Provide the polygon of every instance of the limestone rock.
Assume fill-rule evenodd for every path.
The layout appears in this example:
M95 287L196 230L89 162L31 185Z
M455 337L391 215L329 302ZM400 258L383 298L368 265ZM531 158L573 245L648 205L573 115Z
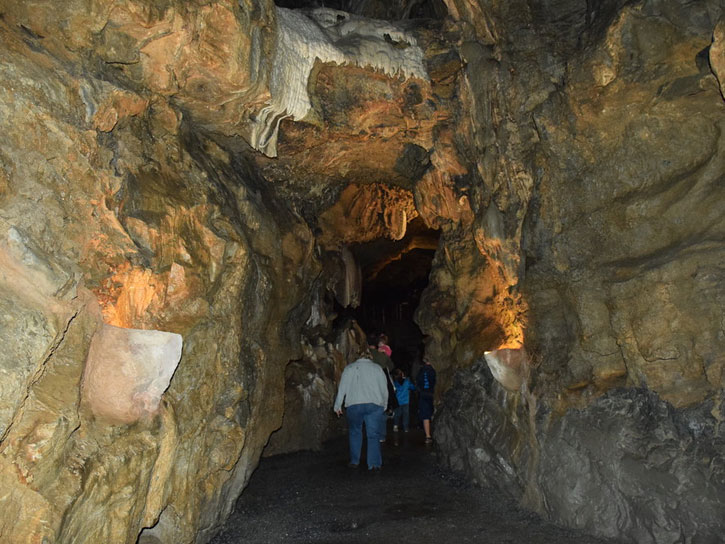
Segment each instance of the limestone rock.
M423 293L415 320L427 336L426 351L439 373L439 381L442 390L446 390L457 367L472 365L474 361L483 358L485 352L504 347L520 347L523 338L524 306L518 294L507 286L499 265L480 253L472 236L459 232L443 232L442 239L443 251L437 252L434 258L428 287Z
M694 405L713 395L720 386L721 317L703 297L719 301L723 295L713 282L723 274L717 263L722 260L723 215L716 211L722 199L722 98L702 53L711 43L710 58L718 56L716 24L722 9L713 2L692 11L658 2L644 2L642 9L612 5L596 14L575 3L562 3L558 16L521 3L501 6L488 3L482 8L458 1L450 7L469 22L460 54L467 64L460 96L465 105L456 142L470 179L466 187L473 219L448 226L443 236L446 258L438 256L417 318L430 340L429 351L445 366L467 366L486 351L522 341L539 363L537 383L553 397L584 386L595 396L614 384L647 385L678 406ZM477 149L471 157L461 149Z
M565 0L552 7L528 2L448 1L454 21L407 23L404 28L321 12L320 23L344 57L308 58L295 87L273 74L285 24L270 1L133 2L5 2L0 19L0 321L0 479L2 486L0 532L14 541L94 542L205 542L211 538L243 490L272 432L284 425L270 451L309 445L293 429L308 429L312 447L325 435L326 405L341 364L358 353L360 330L317 342L335 316L321 308L335 296L352 305L358 297L357 266L344 266L340 248L383 236L401 243L385 260L408 248L405 236L415 220L440 230L430 281L417 315L444 392L461 366L474 368L444 403L435 424L445 458L483 483L495 484L563 523L589 525L594 514L568 488L568 473L599 502L614 501L628 512L621 521L610 515L602 530L644 539L637 523L664 538L682 538L662 512L680 509L681 533L706 539L716 534L722 478L715 419L722 419L723 337L723 104L721 91L722 7L719 2L616 1L600 5ZM93 336L103 321L108 326L183 334L183 356L155 413L132 424L110 424L81 402L81 379ZM484 352L524 346L531 366L503 388L483 363ZM357 54L345 29L373 33L356 44L380 44L388 56L378 63L344 64ZM279 124L278 159L264 158L237 137L270 146L268 127ZM589 462L590 472L555 473L557 453ZM658 502L641 500L651 476L662 480ZM423 55L414 71L394 63L411 53ZM603 446L585 433L601 421ZM302 413L309 426L283 417L285 410ZM291 112L276 107L294 103L305 107ZM668 497L681 491L692 506ZM631 388L601 397L616 384ZM703 483L701 498L687 481Z
M706 410L678 411L649 391L639 389L615 390L594 402L586 411L571 411L554 424L543 442L538 478L548 513L557 522L586 529L590 532L634 542L655 544L664 541L689 540L717 541L725 530L725 523L719 514L725 505L725 475L722 437L716 434L716 420Z
M725 20L720 20L714 30L712 43L709 49L709 61L713 71L718 79L721 91L725 99L725 91L723 86L725 83Z
M456 82L462 67L452 45L456 38L455 32L438 28L418 28L411 34L424 54L424 65L431 78L401 78L360 66L317 62L310 75L308 88L311 108L303 120L296 122L286 119L281 120L277 145L278 157L272 160L257 154L254 159L264 177L273 182L278 190L293 202L298 202L306 217L313 223L339 200L349 203L353 185L357 186L363 201L368 197L366 185L372 195L380 195L387 221L386 235L401 236L400 207L390 206L390 196L405 202L407 222L412 219L410 198L396 188L411 194L416 183L434 169L444 176L460 175L464 170L455 148L451 145ZM375 234L366 230L359 234L367 240ZM354 229L349 225L344 233L346 241ZM446 143L435 152L437 139Z
M599 365L626 367L630 385L646 385L680 407L699 402L715 392L706 379L707 369L718 364L719 356L709 348L723 341L715 325L719 320L702 297L718 301L723 295L712 283L723 248L708 241L719 237L725 227L715 203L721 200L722 184L718 182L723 156L720 128L722 110L718 90L707 82L712 78L694 62L708 41L707 18L665 16L658 20L656 6L641 14L625 8L609 29L602 46L618 76L603 87L592 80L592 66L601 62L598 54L572 71L567 96L573 112L567 129L576 130L580 142L572 144L551 122L538 123L559 108L553 103L536 116L551 169L538 188L542 205L549 209L533 225L529 257L534 261L527 272L532 314L542 332L559 328L555 316L536 304L538 288L548 283L558 289L570 321L576 315L575 336L567 348L544 352L544 371L556 373L561 364L572 368L571 382L588 379L578 367L583 357L594 363L587 377L600 373ZM623 112L644 92L655 93L651 104L642 104L637 116ZM624 49L635 54L640 69L636 73L623 67ZM666 78L655 70L664 54L674 60ZM597 309L587 301L592 290L604 304ZM575 97L597 90L590 105ZM661 44L630 50L632 41ZM551 252L533 248L551 245ZM542 336L534 331L532 341Z
M556 13L521 2L499 3L450 2L451 13L466 20L461 55L466 63L461 99L465 105L457 146L477 152L460 154L473 178L468 188L473 221L445 231L417 319L429 339L429 352L441 361L443 384L453 379L453 368L474 365L454 381L454 390L441 401L436 433L444 460L484 485L496 485L557 521L633 541L718 540L723 502L719 457L720 439L695 429L718 429L722 391L723 232L723 108L721 91L711 72L718 73L722 5L706 1L694 9L672 2L611 3L596 9L572 2L560 2ZM522 341L532 360L530 379L523 394L505 390L481 363L485 351L500 347L509 337ZM686 483L712 481L698 493ZM505 322L520 334L503 334ZM602 513L601 528L596 528L597 507ZM586 426L600 431L588 438Z
M408 222L417 216L412 193L403 189L387 187L381 184L375 184L359 186L352 183L344 189L336 203L328 208L319 218L319 223L322 230L321 243L330 248L335 248L343 244L367 242L382 237L398 240L404 237Z
M72 52L57 40L65 24L88 23L67 43L83 50L103 28L134 38L107 42L116 60L133 59L134 48L151 33L180 25L183 17L170 6L163 14L123 5L111 16L124 27L109 23L107 10L71 14L74 5L37 4L35 17L18 4L1 22L0 130L3 134L0 175L0 303L7 359L1 355L0 422L0 472L3 483L2 530L14 542L136 542L140 533L167 542L207 541L231 508L252 471L271 432L282 423L284 367L299 351L299 331L308 317L307 287L320 272L309 227L285 205L258 189L257 179L203 130L188 127L189 118L163 96L161 82L150 95L141 88L148 83L136 64L86 66L89 56ZM81 380L91 341L101 322L128 329L162 330L184 335L184 355L155 413L130 425L96 418L81 399ZM211 23L215 14L240 14L212 5L183 13ZM117 69L126 71L129 79L109 75ZM143 63L163 56L160 48ZM148 27L132 23L147 17ZM168 45L181 35L171 31ZM165 383L153 392L157 400Z
M483 487L494 487L517 499L523 499L536 449L532 449L529 437L535 436L535 429L530 428L526 410L533 408L518 402L520 396L510 393L495 380L485 361L478 361L469 368L455 373L452 386L444 396L441 405L436 409L434 431L439 459L450 468L466 475L472 480Z
M307 91L310 75L316 62L359 65L376 69L390 76L414 77L424 81L428 79L423 63L423 54L416 41L414 36L388 22L360 17L346 12L324 8L317 8L307 11L276 8L277 28L275 54L270 80L270 101L253 118L250 143L253 147L272 157L277 156L277 133L280 120L286 116L298 121L306 117L312 106Z
M615 389L582 409L557 414L535 397L509 393L497 384L484 364L476 364L470 369L460 372L436 417L435 436L441 459L453 469L465 472L481 485L491 485L501 489L559 523L584 529L588 532L631 542L655 543L679 540L718 540L723 531L722 510L725 503L725 482L723 470L722 415L718 404L707 403L695 410L677 410L650 391L641 389Z

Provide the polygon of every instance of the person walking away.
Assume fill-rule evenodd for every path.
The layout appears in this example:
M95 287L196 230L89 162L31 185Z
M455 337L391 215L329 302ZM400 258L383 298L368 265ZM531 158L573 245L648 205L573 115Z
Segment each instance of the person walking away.
M378 340L377 336L372 334L367 336L367 339L371 357L371 360L390 372L392 372L394 368L394 364L391 358L383 351L379 350L377 344Z
M396 394L398 405L394 412L393 427L393 431L397 432L401 427L405 433L409 432L409 423L410 391L415 391L415 386L408 377L406 377L404 371L400 369L395 369L394 374L396 389Z
M377 346L378 351L385 353L388 357L392 357L392 350L388 344L388 337L384 334L380 334L378 339Z
M394 368L394 364L388 355L383 351L379 350L377 346L378 340L378 336L374 335L368 335L368 344L371 356L371 360L381 366L385 374L388 391L388 404L385 411L382 416L381 420L379 441L382 443L386 441L387 436L388 414L392 415L394 410L397 406L397 398L395 394L395 389L393 379L390 374Z
M424 363L419 372L417 378L417 386L420 393L419 400L419 416L423 423L426 444L432 443L431 428L431 420L434 408L433 404L436 379L436 372L428 359L424 358Z
M366 430L367 444L367 464L369 470L380 470L382 466L382 454L379 440L380 434L380 429L388 399L388 392L385 375L380 366L374 363L366 352L363 356L347 366L343 371L334 405L334 410L338 416L342 415L342 406L346 406L346 416L348 427L350 457L349 466L356 469L360 462L362 446L362 429L364 424Z

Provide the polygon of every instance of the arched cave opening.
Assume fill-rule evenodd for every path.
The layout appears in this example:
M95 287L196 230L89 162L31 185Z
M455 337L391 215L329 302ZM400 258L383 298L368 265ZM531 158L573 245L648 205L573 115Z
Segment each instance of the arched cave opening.
M721 542L725 529L725 423L724 244L725 10L722 1L498 2L338 0L159 2L57 2L4 2L0 15L0 380L0 539L15 542L135 542L141 527L148 542L207 542L220 529L263 453L313 449L341 425L330 408L343 367L360 353L361 327L389 333L399 364L405 365L419 342L416 321L439 373L435 440L441 462L480 484L497 486L527 506L564 525L631 542ZM485 352L522 347L531 359L489 365ZM322 4L352 13L307 9ZM417 227L425 243L411 246Z
M392 358L396 366L409 372L422 355L423 334L414 319L423 291L427 285L432 263L438 244L439 232L426 226L422 219L417 218L410 222L405 236L399 241L382 238L365 243L354 245L351 249L361 269L362 285L360 305L349 313L368 334L386 333L393 352Z

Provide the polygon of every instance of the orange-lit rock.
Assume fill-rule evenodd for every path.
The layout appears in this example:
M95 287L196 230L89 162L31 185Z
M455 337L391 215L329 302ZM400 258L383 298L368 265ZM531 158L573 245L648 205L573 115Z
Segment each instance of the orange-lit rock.
M0 68L1 198L0 313L9 317L0 328L3 344L0 368L14 370L11 381L0 380L0 513L0 530L14 542L135 542L146 526L166 542L192 541L202 527L216 527L243 488L271 432L282 423L284 368L300 346L292 340L306 318L303 312L288 316L306 298L306 288L319 273L310 229L295 213L247 188L248 176L234 173L229 154L200 132L186 133L187 116L168 100L102 81L82 67L82 59L56 41L67 21L85 22L69 45L89 48L91 35L107 28L104 56L124 62L124 43L133 54L137 38L176 28L178 12L134 11L131 3L118 7L116 23L139 21L139 28L124 27L123 40L103 8L70 16L73 5L36 4L6 11L0 38L4 61ZM91 341L102 319L126 327L184 334L184 355L156 411L157 390L147 416L127 426L129 418L95 417L90 403L80 403L81 380ZM230 23L223 10L210 7L197 16L215 24ZM145 81L135 61L122 67L135 82ZM200 476L199 486L188 479L189 470ZM215 68L235 71L224 62ZM26 21L30 34L16 25Z
M104 103L100 105L98 110L93 117L93 124L95 128L103 132L109 132L115 127L119 120L125 117L138 115L142 113L148 105L148 101L143 99L137 95L130 93L125 93L118 90L114 90Z
M439 227L448 222L458 225L467 226L474 220L468 197L456 189L449 173L436 168L426 174L416 187L416 204L420 214L431 227Z
M415 218L417 213L412 194L406 190L381 184L372 184L368 185L349 185L343 191L338 201L320 216L319 224L323 234L321 240L323 244L332 247L337 245L364 242L383 237L397 240L402 238L405 233L407 222Z
M152 93L175 97L189 114L227 134L244 133L243 119L267 99L266 74L267 66L259 65L263 56L271 51L275 26L273 4L261 2L240 3L223 0L202 4L153 6L143 2L114 3L107 0L93 0L84 4L41 2L30 5L18 5L5 12L6 18L44 41L44 46L64 56L80 51L85 51ZM114 124L115 111L106 108L97 118L98 126L106 130Z
M713 33L713 39L709 49L709 61L715 74L718 79L723 97L725 97L725 20L721 20L716 26Z
M0 493L0 534L14 542L137 542L140 535L166 542L203 542L211 538L245 486L270 435L285 422L276 440L304 447L292 414L323 415L333 382L360 339L342 335L328 346L334 303L359 304L361 277L348 246L384 238L398 243L365 270L369 277L415 248L437 251L417 316L444 393L461 367L473 366L485 382L484 352L525 346L530 366L511 359L499 368L506 391L491 380L474 403L464 398L475 434L496 413L503 445L489 457L507 462L507 477L527 483L526 500L539 509L566 503L566 495L538 496L539 415L554 425L573 408L587 410L611 387L630 386L620 405L669 412L656 394L678 408L706 409L722 421L723 150L722 29L717 2L619 4L593 11L589 3L560 2L556 12L518 0L502 3L449 0L450 19L411 30L423 49L429 78L399 78L356 66L317 63L306 87L313 105L305 119L281 122L277 159L261 156L246 145L249 117L266 103L277 26L272 2L133 2L5 2L0 19L0 343ZM129 328L170 331L184 336L182 360L163 395L156 390L146 418L128 393L117 420L81 401L81 383L91 343L102 323ZM406 239L414 220L441 232ZM312 425L311 442L319 444L325 429ZM521 391L529 367L532 390ZM637 402L626 396L648 389Z
M503 346L521 345L526 324L526 305L514 286L508 284L501 268L496 261L481 253L471 235L455 231L449 232L443 231L441 249L436 255L430 275L429 286L423 294L420 306L416 314L416 321L426 336L426 352L439 372L439 378L442 388L446 388L457 368L470 365L474 362L483 358L485 352Z

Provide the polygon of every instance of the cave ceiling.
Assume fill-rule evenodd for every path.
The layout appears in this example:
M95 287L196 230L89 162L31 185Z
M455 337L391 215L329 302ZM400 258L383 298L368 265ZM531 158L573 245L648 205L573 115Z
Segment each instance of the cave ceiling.
M422 50L427 78L394 76L372 68L316 61L306 86L312 108L302 120L286 118L279 123L275 157L247 149L247 158L263 178L317 230L322 245L331 248L383 238L399 240L405 235L407 223L419 216L414 198L421 181L438 186L441 180L440 170L456 173L466 174L451 142L459 104L456 89L462 65L454 46L459 35L439 21L425 20L408 23L408 29Z
M351 249L361 267L363 283L368 294L382 292L393 294L426 284L433 257L439 243L439 232L426 226L419 216L409 223L405 236L399 240L392 240L383 237L368 242L352 245Z
M333 0L324 2L325 7L331 8L367 17L395 21L410 19L444 19L448 12L444 0L397 0L393 2L378 0ZM307 8L319 5L315 0L276 0L275 4L281 7L290 8Z

